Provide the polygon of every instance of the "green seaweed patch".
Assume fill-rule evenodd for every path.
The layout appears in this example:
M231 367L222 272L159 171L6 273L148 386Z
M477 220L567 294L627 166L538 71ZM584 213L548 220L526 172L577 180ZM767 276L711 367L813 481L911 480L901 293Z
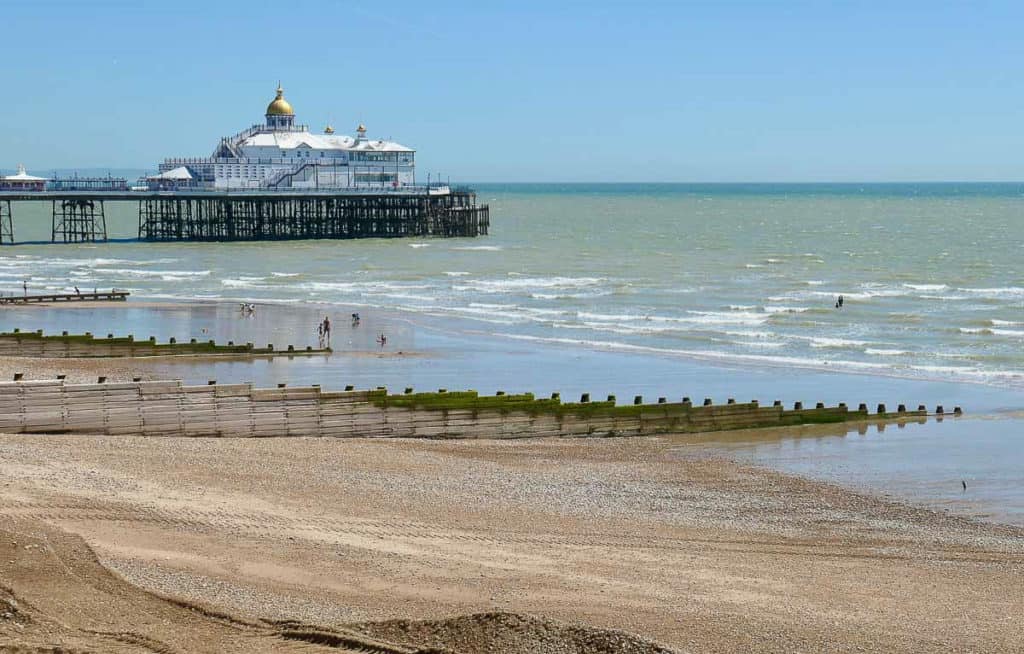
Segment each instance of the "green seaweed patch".
M616 406L614 402L561 403L560 399L537 399L530 393L514 395L480 396L474 391L391 395L383 394L370 399L376 406L445 412L450 411L463 411L477 413L483 411L497 411L502 413L521 412L531 415L547 415L558 418L569 417L584 419L634 419L642 423L648 420L665 424L653 425L652 429L660 432L705 430L709 427L725 429L780 425L827 424L863 419L865 414L840 407L787 411L770 407L761 407L754 403L702 406L680 403L666 403Z

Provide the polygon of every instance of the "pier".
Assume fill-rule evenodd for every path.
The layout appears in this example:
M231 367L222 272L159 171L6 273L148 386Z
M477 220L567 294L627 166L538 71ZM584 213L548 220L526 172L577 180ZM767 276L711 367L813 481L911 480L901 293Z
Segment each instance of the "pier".
M475 191L424 186L384 189L273 191L139 191L117 190L89 191L0 191L0 244L14 244L14 204L21 202L51 202L51 242L102 242L108 240L105 202L136 202L138 209L138 238L143 241L240 241L418 237L473 237L487 235L489 227L489 206L477 203Z

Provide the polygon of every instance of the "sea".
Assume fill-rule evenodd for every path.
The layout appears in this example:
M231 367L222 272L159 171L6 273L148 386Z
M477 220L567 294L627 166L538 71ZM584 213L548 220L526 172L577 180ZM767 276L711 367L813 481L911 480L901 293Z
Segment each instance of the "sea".
M926 184L477 184L478 199L491 207L491 235L473 239L416 239L239 243L137 243L138 216L135 203L106 203L107 231L115 243L75 245L26 244L0 248L0 293L57 292L114 288L132 292L132 300L222 303L204 313L191 308L185 321L143 313L78 312L77 322L95 333L134 331L181 337L198 326L242 340L295 338L315 343L312 328L321 312L344 324L352 311L363 315L363 334L345 334L342 347L372 349L378 327L395 335L394 346L423 353L422 360L364 362L348 378L370 385L422 382L451 388L493 386L515 390L603 392L596 383L623 399L635 392L812 401L937 403L964 404L966 419L899 430L904 446L879 450L854 444L874 438L891 446L895 429L869 437L840 435L819 448L733 441L725 446L730 456L854 485L884 486L942 507L1024 525L1024 480L1019 411L1024 409L1024 183L934 183ZM45 242L50 234L50 203L14 203L16 240ZM235 374L269 383L275 375L309 381L331 369L309 361L289 368L218 368L220 379ZM68 324L59 311L8 310L0 328L49 329ZM273 308L277 329L254 321L222 325L240 301ZM922 445L968 433L977 447L950 447L926 470L920 469ZM971 476L969 498L947 494L961 490L962 476ZM991 494L979 500L978 487L992 482Z

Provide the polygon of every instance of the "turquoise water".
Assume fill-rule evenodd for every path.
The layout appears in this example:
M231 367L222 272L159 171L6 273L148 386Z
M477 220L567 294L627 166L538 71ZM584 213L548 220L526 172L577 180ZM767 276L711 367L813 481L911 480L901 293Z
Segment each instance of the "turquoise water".
M1024 524L1024 462L1022 455L1024 392L1024 185L480 185L479 198L491 205L492 235L480 239L384 240L203 244L24 245L0 248L0 291L19 294L25 279L33 292L115 287L130 290L136 299L211 300L204 306L89 308L4 308L0 328L109 332L302 345L315 344L315 325L323 313L333 316L336 349L372 352L378 332L389 334L389 352L413 352L413 357L323 357L192 364L154 363L157 375L204 381L374 386L550 392L617 396L628 403L633 395L774 401L963 405L969 416L998 416L997 421L968 420L817 436L793 432L768 441L728 440L712 447L737 458L909 498L976 516ZM48 205L14 204L18 239L43 239L49 235ZM107 206L111 237L131 238L138 225L133 204ZM257 302L257 315L248 319L234 308L237 301ZM361 326L353 330L345 318L352 311L362 312ZM839 293L846 297L843 309L833 307Z
M120 243L91 246L20 246L0 249L0 289L17 293L25 277L34 291L118 287L149 298L193 298L334 304L471 320L484 332L525 341L788 368L832 370L1024 387L1024 184L899 185L482 185L478 196L492 207L492 235L481 239L329 241L171 245ZM17 238L24 240L48 237L48 205L15 204ZM134 237L138 223L134 204L108 205L108 224L112 237ZM840 311L833 304L840 293L846 302Z

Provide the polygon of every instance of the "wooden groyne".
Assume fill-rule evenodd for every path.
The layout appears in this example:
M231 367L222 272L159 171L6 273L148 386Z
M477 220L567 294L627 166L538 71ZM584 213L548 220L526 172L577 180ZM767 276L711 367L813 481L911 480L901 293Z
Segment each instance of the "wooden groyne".
M32 295L25 294L20 296L0 296L0 304L27 304L50 303L79 302L114 301L126 301L130 293L123 291L112 291L108 292L76 293Z
M326 354L331 352L330 348L318 349L308 346L300 349L291 344L277 350L272 343L260 348L251 343L237 344L231 341L219 344L214 340L202 341L192 338L185 342L178 342L174 337L165 343L159 343L152 336L145 340L135 340L133 334L118 338L109 333L106 338L96 338L90 333L72 335L65 332L59 335L44 335L43 331L25 332L16 329L12 332L0 333L0 356L59 358L129 357L223 355L284 356Z
M480 396L475 392L390 394L385 390L323 392L319 387L256 389L249 384L186 386L179 381L157 381L122 383L71 384L60 381L0 382L0 433L78 433L221 437L396 437L441 439L616 436L696 432L864 421L900 421L927 417L924 406L909 412L902 406L890 414L883 405L873 414L863 405L852 411L846 405L784 408L781 403L761 407L757 402L695 405L688 400L672 404L660 398L657 404L644 404L639 396L631 406L617 406L613 396L602 402L589 402L585 395L579 403L562 403L558 396L537 400L532 394Z

